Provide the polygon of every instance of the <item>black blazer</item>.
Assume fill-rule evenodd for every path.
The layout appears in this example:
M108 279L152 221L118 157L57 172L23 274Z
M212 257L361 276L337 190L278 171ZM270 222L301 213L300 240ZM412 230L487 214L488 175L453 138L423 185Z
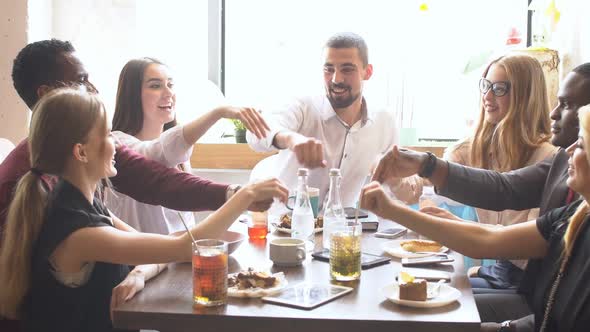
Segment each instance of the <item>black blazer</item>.
M437 193L470 206L497 211L508 209L517 210L523 210L540 207L540 216L553 209L566 205L568 190L566 182L569 156L564 149L559 149L555 155L540 162L517 170L501 173L494 171L474 168L448 162L449 171L446 186L436 188ZM536 277L540 271L541 260L530 260L525 271L525 275L520 285L519 292L525 295L531 305ZM520 331L533 330L534 326L534 316L530 315L514 322Z
M553 209L565 205L568 191L566 183L569 157L564 149L559 149L555 155L540 162L517 170L501 173L494 171L479 169L448 162L449 171L446 186L436 188L437 193L470 206L497 211L509 209L516 210L524 210L540 207L540 216Z

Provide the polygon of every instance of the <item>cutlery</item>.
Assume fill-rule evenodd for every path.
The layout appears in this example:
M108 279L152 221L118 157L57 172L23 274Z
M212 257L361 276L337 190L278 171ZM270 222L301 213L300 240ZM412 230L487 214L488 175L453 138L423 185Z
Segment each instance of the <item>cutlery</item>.
M435 298L439 295L440 291L440 288L441 284L445 283L447 281L444 279L440 279L439 281L430 288L428 289L427 294L427 299L431 299Z

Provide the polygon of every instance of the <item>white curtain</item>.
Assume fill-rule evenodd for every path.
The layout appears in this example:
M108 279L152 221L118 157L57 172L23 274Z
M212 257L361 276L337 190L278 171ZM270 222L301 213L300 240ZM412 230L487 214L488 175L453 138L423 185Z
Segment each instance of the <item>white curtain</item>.
M560 69L560 76L562 78L575 67L583 63L590 61L590 22L588 15L590 8L590 2L577 0L557 0L556 5L561 14L556 30L552 36L550 45L559 51L561 60Z

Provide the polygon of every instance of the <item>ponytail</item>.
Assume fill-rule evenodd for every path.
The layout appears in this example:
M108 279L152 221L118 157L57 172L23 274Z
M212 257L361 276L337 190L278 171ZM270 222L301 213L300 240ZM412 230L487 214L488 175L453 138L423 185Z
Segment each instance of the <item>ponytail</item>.
M589 208L588 203L584 200L577 209L574 214L570 219L569 223L564 236L564 242L565 244L564 249L564 253L569 256L572 252L575 241L584 222L587 216L588 208Z
M0 316L15 319L20 318L23 301L29 290L31 282L31 267L33 246L36 241L42 226L47 199L47 194L40 179L39 174L35 174L31 171L25 174L18 183L13 200L9 207L5 229L0 250L0 286Z

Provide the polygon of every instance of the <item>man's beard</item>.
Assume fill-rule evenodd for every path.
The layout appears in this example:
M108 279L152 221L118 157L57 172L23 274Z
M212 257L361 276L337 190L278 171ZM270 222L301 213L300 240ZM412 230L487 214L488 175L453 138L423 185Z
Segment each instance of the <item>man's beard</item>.
M360 93L352 95L350 86L334 84L333 83L328 90L327 96L331 104L334 109L339 109L346 108L353 104L360 96ZM348 94L340 96L335 96L332 91L332 88L344 88L348 90Z

